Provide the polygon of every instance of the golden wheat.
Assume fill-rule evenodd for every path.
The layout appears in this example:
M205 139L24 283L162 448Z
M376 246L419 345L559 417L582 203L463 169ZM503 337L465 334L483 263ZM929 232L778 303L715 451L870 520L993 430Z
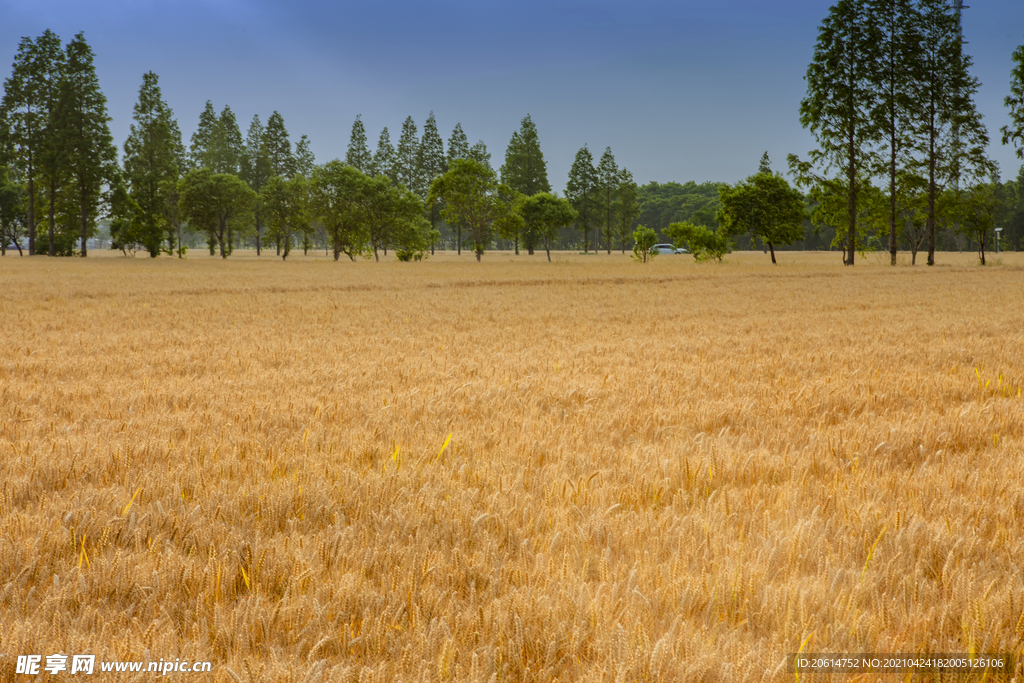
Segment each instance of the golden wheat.
M775 269L759 254L735 254L719 266L665 256L644 267L619 255L535 257L442 255L423 264L333 263L310 255L283 262L267 259L0 259L0 680L13 682L17 654L92 653L107 659L212 660L217 681L772 681L785 679L787 652L1020 652L1024 638L1024 364L1024 258L1006 254L998 267L979 268L969 256L940 255L947 266L888 268L876 257L844 270L836 255L782 254Z

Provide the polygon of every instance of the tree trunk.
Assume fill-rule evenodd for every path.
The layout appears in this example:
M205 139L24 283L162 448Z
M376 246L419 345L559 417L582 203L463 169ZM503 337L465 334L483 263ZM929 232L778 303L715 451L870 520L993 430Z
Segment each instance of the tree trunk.
M936 108L933 95L929 113L929 178L927 227L928 237L928 252L927 265L932 266L935 262L934 258L935 250L935 204L937 191L935 178L936 170L935 146L936 142L935 128Z
M550 264L551 261L550 242L549 240L545 240L545 246L547 255L547 259Z
M890 214L889 237L890 265L895 267L897 260L896 221L896 154L895 119L895 112L890 109L890 129L891 133L890 144Z
M769 241L767 244L771 254L771 258L773 265L777 265L777 263L773 245L773 243Z
M457 254L461 256L461 241L462 243L461 234L461 224L459 224L457 228Z
M855 262L856 236L856 173L855 162L857 150L855 144L854 129L852 125L849 129L848 150L848 180L849 184L848 199L848 253L843 264L852 266Z
M584 245L584 254L588 253L589 247L589 231L587 226L585 222L583 223Z
M514 241L515 255L519 256L519 237L517 234ZM532 255L532 250L530 251L531 255Z

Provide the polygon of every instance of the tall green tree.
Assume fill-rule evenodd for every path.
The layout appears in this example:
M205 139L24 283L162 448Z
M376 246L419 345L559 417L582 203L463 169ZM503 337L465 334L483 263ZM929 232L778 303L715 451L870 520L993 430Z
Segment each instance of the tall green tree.
M282 115L275 110L268 119L264 132L263 144L268 158L272 175L277 175L289 179L295 172L295 160L292 153L292 145Z
M113 169L117 161L117 153L108 125L110 118L107 113L106 101L96 76L92 52L82 32L66 45L66 63L64 75L61 81L55 113L56 143L61 148L61 160L70 183L68 200L73 205L80 231L80 254L87 257L87 241L93 232L99 209L103 184L113 176Z
M444 149L444 143L439 131L433 111L431 111L425 123L418 153L418 163L422 179L420 195L424 202L429 192L429 187L433 180L446 172L448 168L448 164ZM440 207L435 204L426 206L427 218L430 224L430 235L436 234ZM430 241L431 254L434 252L434 242Z
M270 160L264 143L265 129L258 115L254 115L246 135L241 161L240 176L249 186L253 191L256 197L253 214L254 219L255 244L258 257L262 252L262 240L264 217L262 209L262 191L271 176L271 169Z
M1024 43L1014 51L1012 58L1015 64L1011 73L1010 95L1005 98L1004 103L1009 110L1011 123L1002 128L1002 145L1013 143L1018 158L1024 159Z
M460 123L457 122L449 138L447 161L449 166L454 159L465 159L470 158L470 148L467 137Z
M369 245L375 260L379 262L379 250L386 250L389 246L396 249L413 246L409 244L408 236L416 233L418 222L422 220L424 209L422 199L403 184L395 185L379 176L367 180L362 189L359 200L362 206L362 213Z
M450 162L449 171L434 180L431 186L428 202L443 201L442 215L449 224L467 225L473 237L475 257L479 261L492 239L492 224L511 209L499 198L497 178L493 170L475 159L455 159Z
M597 191L600 215L607 253L611 254L612 242L615 230L615 202L619 184L619 171L610 147L606 147L596 170L597 176Z
M398 183L395 150L390 140L390 135L387 127L385 127L380 134L373 160L373 175L382 175L389 178L394 183Z
M838 0L820 26L812 60L806 73L807 93L800 105L801 124L816 136L819 148L810 153L810 164L791 156L790 163L805 185L823 180L821 176L811 177L812 164L823 166L826 172L837 167L845 179L844 193L849 217L844 252L844 264L853 265L857 248L856 239L857 193L860 181L870 170L870 148L880 137L872 119L876 98L872 80L874 76L875 59L868 5L862 0Z
M585 254L589 249L589 244L588 240L590 228L595 223L599 209L598 185L599 181L597 171L594 167L592 154L585 144L576 154L574 161L570 170L565 195L576 211L578 216L577 220L583 233ZM595 250L597 245L597 240L595 236Z
M749 234L762 240L769 248L773 265L777 263L774 248L776 244L789 244L803 238L804 203L802 195L796 190L780 175L762 171L731 187L726 186L720 189L721 208L716 217L720 227L728 235Z
M361 119L361 115L357 115L352 127L350 138L346 154L345 163L368 175L373 175L373 158L369 150L365 127Z
M171 109L162 98L157 74L151 71L144 74L138 100L135 105L129 135L124 145L124 177L131 195L139 209L138 222L142 243L152 257L158 256L165 236L172 250L177 236L166 222L165 194L160 191L161 184L167 181L177 183L184 158L184 150L180 130Z
M561 229L570 225L577 219L577 213L568 200L555 196L548 192L541 192L527 198L521 207L521 212L527 224L534 226L544 245L548 261L551 262L551 251L552 243L556 241Z
M491 163L491 154L488 150L486 144L481 140L479 140L471 146L470 145L467 158L474 160L481 164L487 168L493 170Z
M631 172L623 166L619 173L619 181L615 197L614 204L616 235L623 253L628 246L627 242L632 236L633 231L632 224L640 216L641 208L638 199L638 187Z
M305 177L297 174L293 178L286 180L279 176L271 176L261 191L261 203L264 208L269 229L268 233L281 248L280 255L285 261L290 253L293 233L302 231L308 223L308 183Z
M551 188L547 175L546 163L541 150L537 128L528 113L521 121L520 130L514 133L506 150L505 161L500 170L501 181L522 194L531 196L541 193L550 193Z
M332 247L335 262L343 252L352 260L365 249L367 242L365 227L365 210L362 198L371 179L353 166L334 160L314 169L309 184L309 211L312 218L321 222Z
M28 250L30 255L36 254L36 230L38 221L36 201L38 195L36 184L41 178L44 159L51 156L53 131L51 121L56 102L65 56L59 37L49 29L35 40L27 37L21 39L13 64L11 77L5 79L3 100L0 104L0 119L8 133L13 153L13 161L27 185L27 213Z
M889 239L890 265L896 266L898 223L898 198L902 190L898 185L899 179L906 176L905 171L913 165L913 129L915 117L920 109L918 81L921 77L922 56L919 23L920 16L912 0L867 0L869 11L869 32L876 56L870 82L875 92L875 105L871 113L873 123L880 135L882 146L876 162L876 172L888 179L889 201Z
M219 123L215 109L211 101L207 100L204 109L200 114L198 125L191 137L191 143L189 151L189 158L192 169L207 168L213 168L214 164L213 153L216 143Z
M922 65L920 84L920 100L922 112L916 131L918 150L922 156L928 182L928 265L934 265L935 233L937 219L936 200L945 187L959 188L960 184L985 178L996 169L984 154L990 138L973 101L979 86L979 80L970 74L971 58L963 53L957 16L946 0L919 0Z
M295 144L294 163L294 175L309 178L315 166L315 156L310 147L310 141L307 135L303 134Z
M27 234L26 199L28 195L23 184L16 179L14 169L5 164L0 164L0 255L6 255L7 245L13 243L21 256L25 255L22 249L22 237Z
M396 150L395 161L396 177L405 187L414 192L421 190L418 156L420 145L417 127L412 117L408 115L403 124L401 133Z
M220 248L220 256L225 259L231 250L230 234L232 221L241 221L252 211L256 194L237 175L226 173L215 173L206 167L189 172L178 181L180 212L191 225L208 232L216 241Z

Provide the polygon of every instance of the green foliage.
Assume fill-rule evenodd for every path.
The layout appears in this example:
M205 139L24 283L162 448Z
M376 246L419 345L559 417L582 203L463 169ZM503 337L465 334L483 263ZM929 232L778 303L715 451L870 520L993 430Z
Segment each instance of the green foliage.
M449 167L453 160L470 158L470 149L467 136L463 130L460 123L456 123L448 142L448 149L447 160Z
M720 183L707 182L699 185L692 181L682 184L673 182L663 183L652 182L638 188L638 200L641 206L639 221L658 232L663 232L671 223L684 221L711 227L716 226L715 215L720 206L719 191Z
M332 247L335 262L343 252L352 260L365 249L368 242L365 228L364 207L361 199L371 179L356 168L335 160L314 169L309 183L309 202L310 216L322 223Z
M65 207L79 228L80 252L83 257L87 254L87 239L93 234L100 203L102 187L113 175L117 160L117 154L108 125L110 118L107 114L106 99L100 88L93 62L93 53L81 32L66 46L66 63L65 72L60 84L58 99L53 118L55 127L54 144L60 148L60 163L69 182L65 189ZM159 254L159 242L155 248Z
M732 251L732 242L725 230L713 230L701 225L697 225L687 222L676 222L668 226L664 232L673 242L674 246L688 248L696 261L702 262L714 259L720 262L724 256Z
M633 222L641 214L641 208L638 199L638 188L629 169L623 168L620 172L613 207L615 215L616 236L624 253L631 235Z
M395 150L390 141L390 136L387 126L381 132L373 159L373 173L367 175L382 175L388 178L393 183L398 183L397 174Z
M596 169L597 179L597 192L600 220L607 251L610 255L615 228L615 203L619 185L619 171L610 147L606 148Z
M540 146L539 137L536 127L528 113L521 121L521 129L514 133L506 150L505 161L500 170L501 182L524 195L529 196L552 191L547 176L546 164Z
M762 240L770 250L773 264L777 263L774 250L775 244L789 244L803 238L802 222L804 218L803 198L799 192L793 189L781 175L762 171L731 187L725 186L720 188L720 201L722 206L717 215L719 226L728 235L748 234Z
M255 206L256 195L248 185L234 174L216 173L206 168L191 171L178 181L179 207L182 217L187 220L193 229L205 231L213 236L219 245L222 258L226 258L231 250L231 231L233 223L243 224Z
M651 251L657 241L657 235L654 230L644 225L639 225L633 233L633 253L632 258L636 261L645 263L654 258L657 254Z
M23 184L15 181L11 169L5 166L0 166L0 253L5 253L8 244L15 244L20 254L22 238L27 235L27 217L26 213L27 203L27 191Z
M367 137L364 125L361 119L361 115L358 115L353 123L346 155L345 163L366 174L372 174L373 170L373 159L368 147Z
M1002 128L1002 145L1013 143L1018 158L1024 159L1024 45L1020 45L1014 52L1012 56L1015 65L1011 73L1010 95L1006 96L1004 103L1008 110L1012 122Z
M584 241L584 252L589 251L589 233L591 226L595 223L599 209L598 184L597 172L594 167L592 154L585 144L577 153L569 173L565 194L578 215L577 221L583 233ZM597 240L595 236L595 249Z
M408 115L403 123L402 130L396 150L395 157L395 171L398 182L402 183L405 187L414 192L418 192L422 190L419 169L418 156L420 146L417 127L412 117Z
M307 135L303 134L295 145L293 176L301 176L308 179L310 176L315 166L315 156L310 147L310 141Z
M492 224L503 217L512 208L499 198L496 175L493 170L475 159L455 159L450 162L449 171L436 179L431 185L428 204L438 201L445 202L441 214L449 224L464 224L470 229L474 243L474 249L478 262L491 242Z
M143 81L133 115L133 123L124 146L124 177L131 195L140 212L136 219L140 232L137 236L151 256L158 256L165 236L173 241L174 235L165 219L165 200L160 191L161 184L167 181L175 183L179 176L184 156L184 149L179 128L171 110L162 97L156 73L148 72L143 75Z
M268 119L263 135L263 146L269 162L271 174L289 178L295 174L295 159L292 153L292 147L283 117L278 111L274 111Z
M469 148L468 158L476 161L489 169L493 170L491 163L491 155L483 141L479 140Z
M955 191L955 205L956 229L962 234L970 238L978 247L980 265L986 265L986 252L996 224L996 219L1000 206L998 199L999 183L997 177L988 183L980 183L964 191Z
M301 232L309 224L308 211L308 188L306 178L301 175L297 175L287 180L279 176L271 176L260 193L260 202L265 213L268 227L268 237L281 245L281 257L285 261L290 253L293 232Z
M422 237L423 203L419 196L403 185L395 185L382 176L367 179L363 184L358 197L362 212L362 219L365 223L365 234L368 241L368 251L372 252L375 260L379 260L378 250L392 247L409 251L421 250Z
M557 197L548 192L540 192L525 199L521 204L520 211L526 226L526 230L536 235L543 241L549 263L552 259L550 254L552 243L556 240L561 229L572 224L577 219L578 214L567 199Z

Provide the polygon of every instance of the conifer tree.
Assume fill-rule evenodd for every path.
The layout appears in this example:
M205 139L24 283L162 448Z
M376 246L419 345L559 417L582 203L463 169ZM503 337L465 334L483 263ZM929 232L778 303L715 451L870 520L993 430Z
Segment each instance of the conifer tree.
M459 122L454 127L448 142L448 149L447 160L449 167L453 160L470 158L470 148L467 137Z
M292 147L283 117L279 112L274 111L268 119L264 134L264 146L269 162L271 175L277 175L288 179L294 174L295 162L292 152Z
M315 157L310 147L310 141L307 135L303 134L295 144L294 163L294 173L293 177L301 176L308 179L311 175L312 171L315 166Z
M433 180L446 172L448 167L444 151L444 144L439 132L433 111L431 111L425 123L418 155L418 162L422 179L420 197L425 200L429 192L429 187ZM430 236L437 235L436 226L439 219L439 205L431 204L426 206L431 229ZM431 237L430 252L434 254L434 243Z
M176 182L180 174L184 153L180 130L170 108L162 97L156 73L148 72L143 75L143 81L133 113L133 121L124 148L124 178L131 196L138 208L138 236L152 257L158 256L165 234L165 199L160 190L161 182ZM166 235L172 250L177 236L175 231L167 230Z
M353 124L346 156L345 163L368 175L372 175L373 159L369 150L365 128L361 120L361 115L358 115Z
M192 133L189 157L192 169L207 168L212 168L214 164L212 153L218 133L218 119L211 100L207 100L203 111L200 115L197 129Z
M387 126L381 132L373 159L374 170L377 175L382 175L389 178L393 183L397 183L397 178L395 164L395 150L390 141L390 136Z
M70 183L68 200L77 216L80 229L80 254L87 257L87 240L92 234L100 203L102 184L111 177L117 154L108 126L110 118L107 114L106 99L100 88L93 61L93 54L82 33L78 33L67 45L65 72L61 81L55 115L56 141L61 150L61 160Z
M576 211L578 216L577 220L582 230L584 238L584 253L590 249L588 240L590 227L594 222L597 209L597 196L598 176L593 164L593 156L585 144L577 153L569 173L569 177L566 187L566 196ZM595 250L597 240L595 236Z
M13 154L13 161L27 184L27 214L28 249L30 256L36 253L36 228L38 222L36 200L37 194L36 181L42 181L43 158L50 154L52 131L50 123L57 99L57 91L63 69L64 55L59 37L47 29L38 39L22 38L16 53L11 76L5 80L3 101L0 105L0 118L6 125Z
M493 168L491 164L491 154L487 149L486 144L481 140L479 140L469 148L468 157L466 157L473 160L483 165L488 169L493 171Z
M597 168L597 182L601 221L603 228L607 253L611 253L612 243L615 227L615 200L619 185L619 171L610 147L606 147Z
M1011 124L1005 126L1001 129L1002 135L1002 144L1014 144L1018 158L1024 159L1024 43L1014 51L1012 57L1015 64L1011 74L1010 94L1005 98L1004 103L1009 110Z
M631 172L623 166L618 175L618 186L616 190L614 204L616 237L624 254L634 231L632 227L633 221L641 214L641 208L638 199L638 187Z
M262 254L262 237L264 220L262 202L262 190L271 176L270 162L264 144L265 129L258 115L254 115L247 132L241 163L240 176L254 192L256 198L254 205L255 241L257 256Z
M418 155L420 144L416 125L412 117L408 116L403 123L402 130L396 150L395 157L395 165L398 182L404 184L406 188L414 192L418 192L422 189L418 164Z
M500 170L501 180L513 189L527 196L531 196L541 193L550 193L551 188L547 177L546 164L540 146L537 129L528 113L521 121L521 128L512 137L506 151L505 161Z

